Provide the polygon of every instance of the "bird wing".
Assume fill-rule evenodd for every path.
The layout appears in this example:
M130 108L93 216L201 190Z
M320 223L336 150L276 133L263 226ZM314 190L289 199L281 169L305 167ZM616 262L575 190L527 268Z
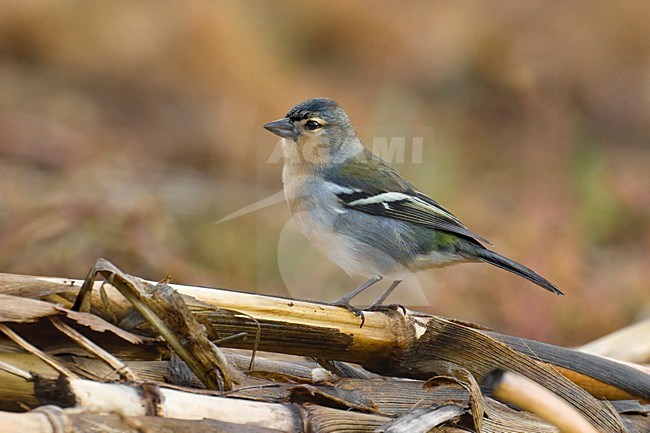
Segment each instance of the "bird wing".
M344 162L342 166L335 170L336 174L326 174L325 179L332 184L334 192L346 208L373 215L391 218L416 224L436 230L440 230L460 235L478 242L490 242L468 229L461 221L431 198L416 189L398 173L375 155L368 151L363 156L363 160L356 159Z

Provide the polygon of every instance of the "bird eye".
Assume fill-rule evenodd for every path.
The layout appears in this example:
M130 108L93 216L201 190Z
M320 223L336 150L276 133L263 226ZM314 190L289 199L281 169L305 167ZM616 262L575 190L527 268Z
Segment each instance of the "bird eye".
M306 122L305 125L307 128L308 129L313 131L321 127L322 125L316 121L312 120L310 120Z

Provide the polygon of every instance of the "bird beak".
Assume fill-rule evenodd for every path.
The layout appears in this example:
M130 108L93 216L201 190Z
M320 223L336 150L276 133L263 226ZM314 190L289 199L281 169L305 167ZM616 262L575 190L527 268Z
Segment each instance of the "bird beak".
M283 118L263 125L264 128L273 133L283 138L289 138L295 140L298 138L298 133L293 122L288 118Z

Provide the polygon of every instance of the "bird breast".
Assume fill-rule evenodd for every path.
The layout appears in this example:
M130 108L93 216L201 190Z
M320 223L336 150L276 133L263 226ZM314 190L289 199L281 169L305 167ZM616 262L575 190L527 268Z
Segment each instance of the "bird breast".
M379 275L388 276L405 271L404 266L389 253L386 249L374 244L373 240L388 241L383 233L373 233L376 223L372 222L373 217L343 207L336 195L341 187L330 183L316 175L310 175L298 172L302 169L289 166L283 170L284 191L293 219L300 230L317 249L349 274L370 277ZM398 238L390 242L401 244Z

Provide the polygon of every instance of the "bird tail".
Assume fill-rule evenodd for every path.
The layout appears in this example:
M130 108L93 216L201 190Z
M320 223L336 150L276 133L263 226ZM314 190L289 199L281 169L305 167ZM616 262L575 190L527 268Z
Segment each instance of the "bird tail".
M473 248L469 255L473 258L490 264L527 279L539 286L557 295L564 295L560 290L547 280L529 268L488 249L481 247L476 248Z

